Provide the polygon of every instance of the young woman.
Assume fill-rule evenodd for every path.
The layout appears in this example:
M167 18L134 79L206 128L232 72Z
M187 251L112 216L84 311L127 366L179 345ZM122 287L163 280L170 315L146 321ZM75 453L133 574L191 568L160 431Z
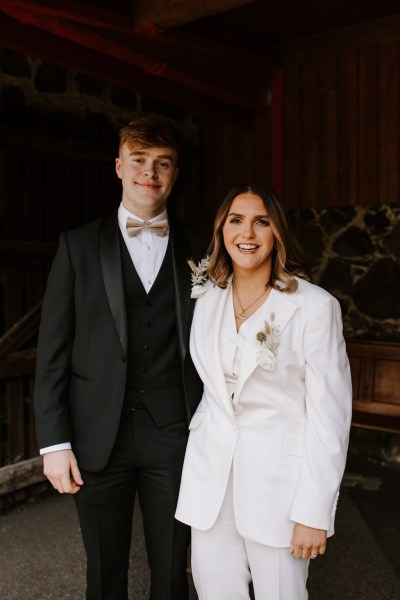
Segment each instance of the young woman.
M344 470L351 416L351 379L342 331L341 313L338 301L324 290L310 283L286 211L270 189L259 185L241 185L231 190L216 215L210 260L195 268L193 295L198 296L192 327L190 347L192 358L204 385L203 398L191 422L176 518L192 526L192 571L199 600L247 600L249 581L253 581L256 600L305 600L309 560L325 552L327 536L332 534L339 488Z

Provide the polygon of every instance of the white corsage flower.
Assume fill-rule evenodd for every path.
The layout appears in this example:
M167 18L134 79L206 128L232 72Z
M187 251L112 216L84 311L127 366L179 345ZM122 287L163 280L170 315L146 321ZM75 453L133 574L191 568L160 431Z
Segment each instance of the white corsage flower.
M187 261L190 267L192 272L191 277L192 283L191 298L196 299L205 293L206 289L205 290L204 285L208 279L209 255L203 259L196 265L192 259Z
M258 352L256 358L256 364L265 370L272 371L275 369L276 360L276 356L279 344L279 327L272 324L274 323L275 317L274 313L271 313L270 318L270 322L266 321L264 325L264 329L258 332L256 336L257 341L261 344L261 348Z

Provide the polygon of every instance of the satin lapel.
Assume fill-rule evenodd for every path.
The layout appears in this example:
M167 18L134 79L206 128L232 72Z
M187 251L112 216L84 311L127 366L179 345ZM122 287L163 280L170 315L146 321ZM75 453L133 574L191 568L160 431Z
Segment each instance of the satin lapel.
M223 316L230 294L230 285L224 289L215 287L211 288L206 292L207 296L206 308L204 312L204 321L200 324L202 328L204 354L208 367L207 371L211 378L213 383L217 389L219 399L222 399L224 409L228 412L230 416L233 416L233 409L226 383L222 365L219 345L221 325Z
M127 328L127 320L120 250L119 234L117 216L113 215L103 219L99 234L99 254L104 284L116 330L122 346L125 352L127 352L128 341Z
M272 289L262 311L253 320L249 321L248 338L242 354L243 358L235 395L239 395L244 384L256 367L256 359L257 353L260 348L260 344L256 339L257 333L263 329L266 321L271 325L273 325L279 329L280 336L298 307L297 304L291 299L289 294L283 293L276 290Z
M175 291L175 301L177 321L178 340L182 359L184 359L187 351L189 327L192 314L193 314L194 302L191 298L191 272L187 260L191 258L190 249L185 231L179 223L170 218L170 230L172 254L174 283Z

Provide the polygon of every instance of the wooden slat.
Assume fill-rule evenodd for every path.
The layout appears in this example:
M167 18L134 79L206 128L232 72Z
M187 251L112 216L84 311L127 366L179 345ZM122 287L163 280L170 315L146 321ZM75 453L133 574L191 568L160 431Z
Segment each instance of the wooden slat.
M400 175L400 79L398 75L400 71L400 44L398 43L382 45L379 50L379 165L379 196L381 203L399 203Z
M272 72L271 83L271 182L274 189L279 196L283 198L283 100L284 96L283 73L283 69L276 69Z
M321 206L336 206L338 203L338 65L336 56L332 56L321 59L319 67L320 75L321 103L320 101L321 121L320 156L320 199L319 201Z
M284 85L285 93L284 97L283 142L284 161L283 168L284 194L286 205L290 208L301 208L301 191L303 183L303 157L301 149L302 129L301 115L303 99L301 93L301 66L298 64L289 64L284 66Z
M393 433L400 434L400 417L396 416L391 416L367 413L355 410L352 416L352 426L376 431L376 430L389 433Z
M302 135L301 142L303 158L303 176L301 193L302 195L302 206L315 207L319 206L320 200L320 192L319 188L320 176L320 113L319 90L319 71L317 61L313 61L304 65L302 71L302 86L301 90L302 98Z
M351 366L353 389L353 426L384 431L400 433L400 344L359 340L348 340L346 344Z
M8 462L15 462L20 461L25 458L24 415L24 385L22 379L8 380L7 387L7 407L8 425L7 450Z
M11 353L0 361L0 379L5 379L21 377L22 376L34 374L36 361L36 356L37 352L36 349L30 349L17 352Z
M364 204L378 204L378 198L378 82L377 59L377 51L376 47L369 47L364 49L360 50L358 67L359 73L359 109L358 132L359 156L359 199Z
M357 117L358 113L357 100L358 96L357 75L357 53L339 54L338 125L338 147L337 151L338 161L338 190L337 205L354 205L358 203L358 134Z
M271 168L271 146L270 142L271 136L271 114L266 112L264 115L256 115L254 127L254 155L255 173L254 177L256 181L264 182L268 183L272 181Z
M216 14L254 2L254 0L190 0L190 3L186 0L135 0L133 4L135 26L139 27L154 23L164 27L174 27L181 24L186 23Z
M45 477L43 473L43 462L41 457L36 457L18 463L0 468L0 495L4 495L45 480Z
M33 335L37 332L40 320L42 301L40 301L25 315L11 327L0 339L0 360L4 359L6 356L20 347L25 343L30 340Z
M317 34L292 40L285 44L283 51L283 57L286 62L293 62L297 64L314 60L318 57L327 56L332 54L357 52L360 49L373 45L398 41L400 28L400 11L398 13L380 18L374 19L368 22L361 22L355 25L334 29Z

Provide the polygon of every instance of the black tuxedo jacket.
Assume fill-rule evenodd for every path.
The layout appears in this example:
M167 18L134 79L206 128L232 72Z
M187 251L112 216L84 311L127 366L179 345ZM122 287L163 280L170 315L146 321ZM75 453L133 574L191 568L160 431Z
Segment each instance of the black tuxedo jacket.
M80 467L90 471L98 471L105 467L117 436L125 390L128 340L124 291L121 263L119 230L117 215L113 214L76 230L61 234L59 247L50 272L43 307L39 336L35 388L35 405L37 437L39 448L70 441ZM187 230L181 223L170 219L170 230L175 290L178 339L188 420L194 412L201 397L202 385L192 364L188 350L189 333L194 301L190 299L191 287L191 272L186 260L191 257L196 261L202 257L206 247L205 239Z

